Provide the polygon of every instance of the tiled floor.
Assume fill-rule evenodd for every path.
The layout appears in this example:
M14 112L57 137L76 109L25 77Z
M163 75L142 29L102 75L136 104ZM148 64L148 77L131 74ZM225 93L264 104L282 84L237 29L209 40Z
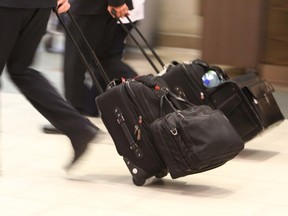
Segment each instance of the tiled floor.
M233 160L221 167L210 171L173 180L168 176L161 180L157 179L150 179L145 186L139 187L133 185L130 174L124 163L117 153L111 139L107 132L99 142L95 142L90 146L90 150L76 171L71 175L66 175L62 168L69 159L72 152L68 139L62 135L50 135L42 133L41 127L48 122L35 111L22 95L3 77L4 81L0 97L1 115L0 133L1 137L0 150L1 167L0 186L0 216L70 216L79 215L88 216L92 215L123 216L195 215L202 216L288 216L288 203L287 199L288 189L288 120L273 128L246 144L245 149ZM43 53L40 49L36 67L42 69L61 92L60 55ZM199 53L185 51L183 56L183 50L176 50L164 49L158 51L164 60L169 60L169 53L177 53L180 60L186 57L192 59L199 56ZM287 91L277 91L276 95L282 109L287 111ZM135 59L130 63L135 66L142 72L151 71L143 59ZM99 118L90 119L105 131L104 126Z

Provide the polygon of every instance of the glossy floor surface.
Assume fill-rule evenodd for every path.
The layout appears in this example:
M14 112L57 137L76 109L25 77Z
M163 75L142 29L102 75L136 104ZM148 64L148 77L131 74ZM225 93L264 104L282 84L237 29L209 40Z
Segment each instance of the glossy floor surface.
M43 133L41 129L47 122L12 85L5 75L1 78L3 83L0 97L1 117L0 134L1 138L0 165L1 172L0 181L0 216L7 216L93 216L131 216L187 215L208 216L288 216L288 124L287 120L265 132L246 144L245 149L234 159L221 167L210 171L173 180L168 176L162 179L150 179L144 186L140 187L133 185L129 172L121 157L118 156L113 143L100 118L90 119L105 132L99 139L91 144L88 153L83 159L78 167L72 173L66 174L62 168L70 159L72 151L68 139L62 135L51 135ZM47 53L39 49L36 67L42 70L61 92L62 86L61 55ZM190 60L200 56L200 52L187 50L162 48L157 51L167 63L172 58L178 60ZM287 110L288 92L282 89L276 91L275 96L287 119ZM140 57L126 59L142 73L152 70L144 59Z

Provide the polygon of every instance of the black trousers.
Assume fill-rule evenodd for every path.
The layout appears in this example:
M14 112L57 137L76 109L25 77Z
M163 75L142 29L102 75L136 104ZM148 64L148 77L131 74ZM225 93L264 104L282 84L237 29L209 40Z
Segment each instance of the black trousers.
M127 36L127 34L118 23L117 25L115 18L114 20L109 13L107 13L100 15L74 15L74 17L95 53L99 59L110 80L121 77L128 78L134 77L138 74L133 69L122 61L122 54L124 47L124 42ZM95 98L99 93L93 85L86 82L87 78L85 75L86 69L81 60L76 50L70 40L67 37L65 46L64 69L64 75L65 97L71 104L81 112L93 116L98 114L95 102ZM99 71L95 75L100 83L103 90L105 90L107 85L102 77L100 76ZM82 41L78 39L78 44L82 46ZM84 53L86 49L83 47Z
M85 135L86 127L92 125L90 121L81 115L68 103L63 98L41 73L29 67L31 66L35 52L42 37L45 34L47 23L52 9L24 9L4 8L0 7L0 67L1 75L5 64L6 64L9 75L11 79L32 105L49 121L57 128L66 134L71 139L72 143L77 142Z

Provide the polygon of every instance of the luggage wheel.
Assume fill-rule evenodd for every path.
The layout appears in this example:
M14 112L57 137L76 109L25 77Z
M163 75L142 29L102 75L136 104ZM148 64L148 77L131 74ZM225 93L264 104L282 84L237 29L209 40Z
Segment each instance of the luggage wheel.
M166 169L160 172L155 175L156 178L161 178L165 177L168 173L168 171Z
M147 179L140 179L132 178L133 183L137 186L141 186L145 184L146 180Z

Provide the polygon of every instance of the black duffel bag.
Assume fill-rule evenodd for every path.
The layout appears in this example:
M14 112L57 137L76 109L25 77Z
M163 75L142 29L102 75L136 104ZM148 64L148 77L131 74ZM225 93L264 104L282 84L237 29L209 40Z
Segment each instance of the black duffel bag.
M150 125L153 135L154 143L158 148L160 153L168 168L170 174L173 179L184 176L206 171L220 166L232 159L241 152L244 147L244 142L224 114L219 110L214 110L210 107L205 105L196 106L186 101L186 103L189 103L188 108L183 110L177 109L173 104L171 97L175 99L175 95L169 93L161 97L163 98L163 103L168 102L175 111L156 120ZM183 100L181 97L179 100Z

